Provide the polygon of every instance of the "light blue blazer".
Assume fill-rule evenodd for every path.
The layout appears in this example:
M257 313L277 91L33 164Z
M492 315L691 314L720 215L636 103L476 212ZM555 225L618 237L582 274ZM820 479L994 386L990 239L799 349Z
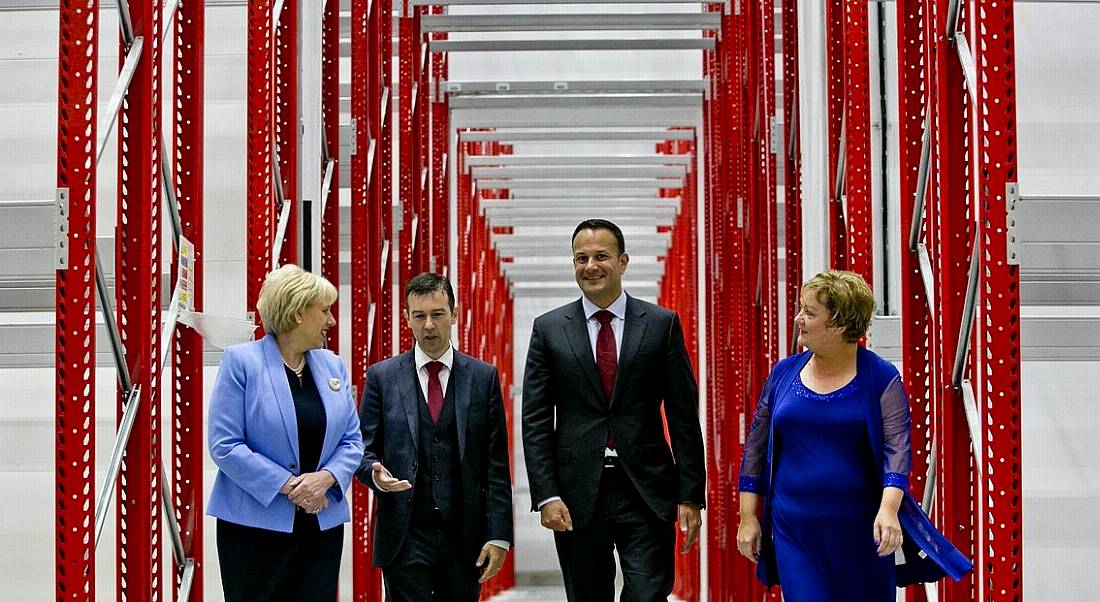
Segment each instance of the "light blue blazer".
M293 530L295 507L279 490L290 477L301 473L295 407L275 337L269 335L259 340L226 348L211 394L208 417L208 449L218 471L207 507L207 514L236 524L289 533ZM358 415L346 369L338 356L325 349L313 349L305 355L325 410L326 430L317 470L328 470L336 477L336 484L327 491L329 506L318 514L319 528L326 531L350 519L348 499L353 475L360 463L363 451Z

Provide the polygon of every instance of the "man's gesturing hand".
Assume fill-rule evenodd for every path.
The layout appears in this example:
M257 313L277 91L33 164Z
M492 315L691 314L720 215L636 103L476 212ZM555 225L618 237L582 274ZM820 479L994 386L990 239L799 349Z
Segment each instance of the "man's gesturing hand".
M484 566L482 573L479 579L479 583L483 583L495 576L502 568L507 551L504 549L492 543L486 543L483 547L477 561L476 565L480 567Z
M381 462L374 462L372 465L374 483L383 491L392 492L398 492L405 491L413 487L407 480L400 480L396 478L385 468Z
M555 500L545 504L540 508L541 520L542 526L555 531L571 531L573 527L569 511L563 501L559 500Z

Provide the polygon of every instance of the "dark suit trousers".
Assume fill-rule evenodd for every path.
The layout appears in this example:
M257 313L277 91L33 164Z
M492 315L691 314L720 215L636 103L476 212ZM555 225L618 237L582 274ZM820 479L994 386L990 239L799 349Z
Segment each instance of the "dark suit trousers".
M409 529L401 549L392 563L382 568L387 602L477 602L480 595L480 571L474 564L476 558L470 558L462 552L461 538L456 525L447 525L438 511L414 512Z
M618 551L625 584L620 600L634 602L665 601L672 590L674 578L675 523L662 520L652 512L621 467L604 467L592 521L583 528L569 532L555 532L555 541L569 602L608 602L614 600L614 584L616 572L613 549Z
M324 531L319 530L316 517L299 511L295 517L294 533L285 533L240 525L222 520L217 520L217 545L224 597L226 602L291 601L335 601L336 596L343 544L343 525Z

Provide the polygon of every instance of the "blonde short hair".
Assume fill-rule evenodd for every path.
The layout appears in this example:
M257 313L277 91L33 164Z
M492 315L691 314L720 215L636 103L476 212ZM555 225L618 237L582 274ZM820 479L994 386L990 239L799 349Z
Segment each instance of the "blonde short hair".
M293 330L298 324L297 316L310 306L316 304L329 305L335 302L337 295L337 290L331 282L321 276L308 272L293 264L289 264L276 269L268 274L260 290L257 307L264 329L274 334L282 334Z
M861 275L850 271L826 271L818 274L803 284L802 291L813 293L818 301L827 307L828 315L827 326L842 328L846 339L850 342L856 342L867 334L876 305L875 298L870 287Z

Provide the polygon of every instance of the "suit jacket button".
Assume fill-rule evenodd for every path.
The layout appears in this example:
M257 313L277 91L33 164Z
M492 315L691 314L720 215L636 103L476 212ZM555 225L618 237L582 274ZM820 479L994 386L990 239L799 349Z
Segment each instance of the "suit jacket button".
M287 464L289 469L296 469L297 467L298 466L294 463Z
M412 471L414 471L414 473L417 469L417 465L418 464L414 463L412 465Z

